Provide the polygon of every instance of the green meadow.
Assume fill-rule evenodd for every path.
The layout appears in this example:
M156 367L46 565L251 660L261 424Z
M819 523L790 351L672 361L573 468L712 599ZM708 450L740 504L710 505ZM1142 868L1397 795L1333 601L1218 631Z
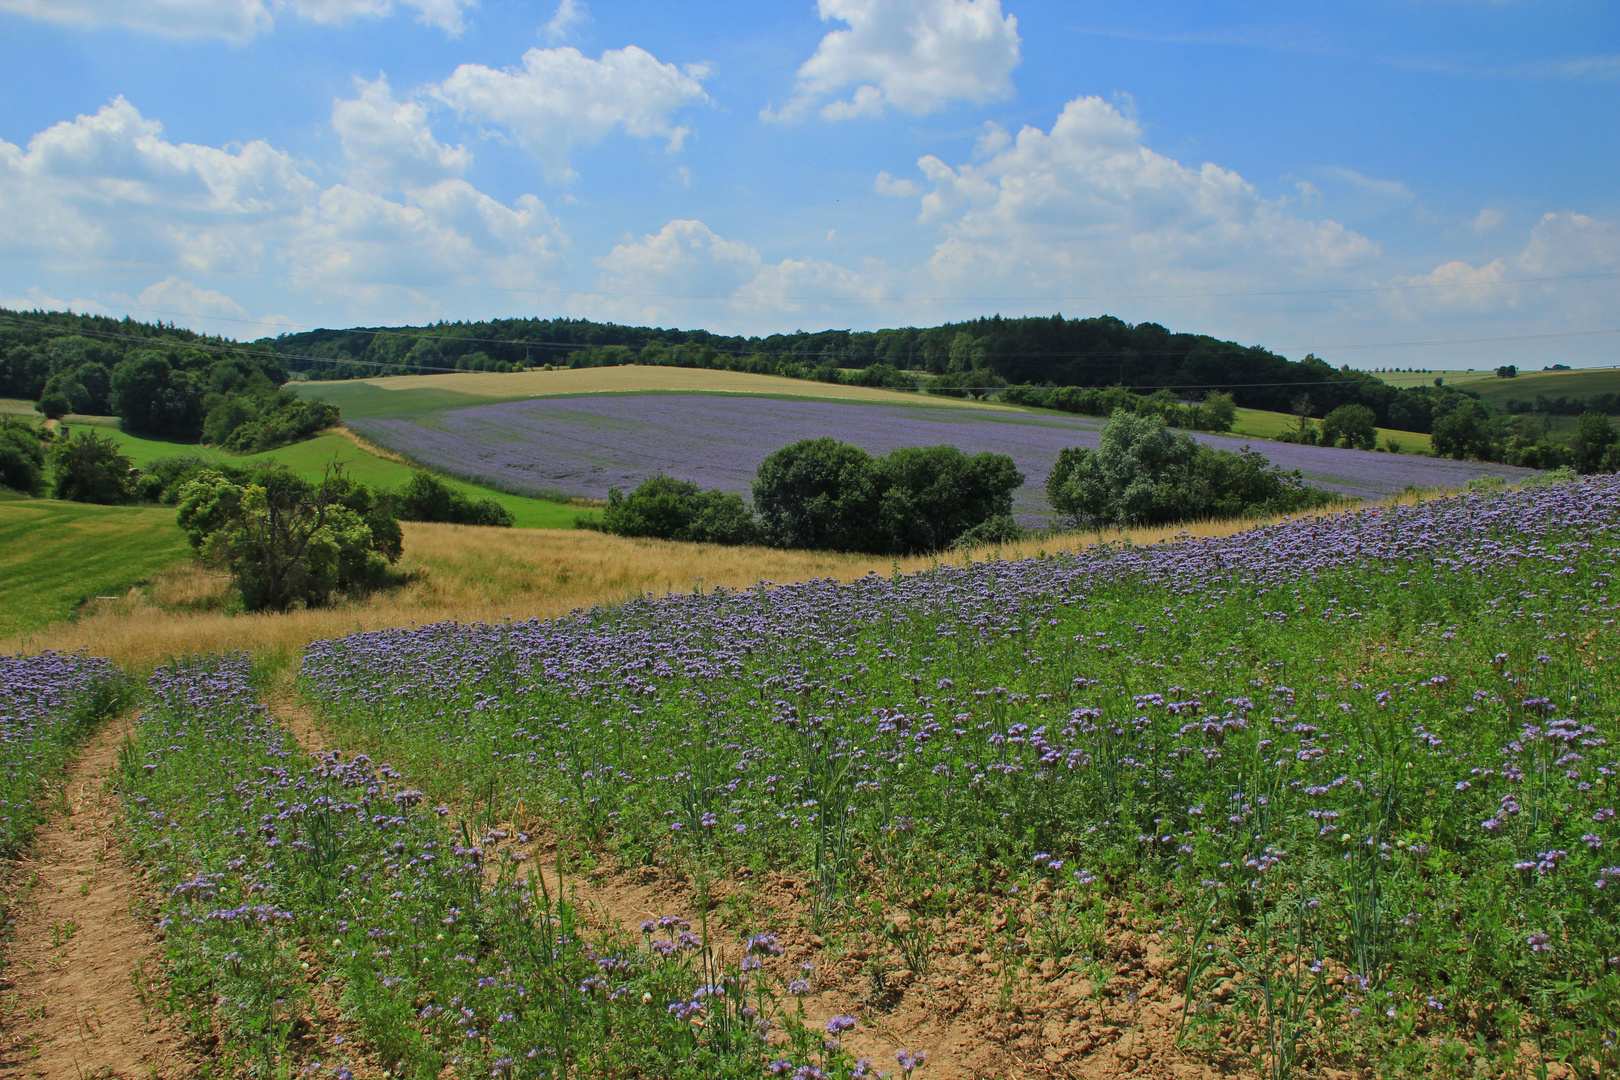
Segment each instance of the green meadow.
M413 466L370 453L343 436L326 434L304 442L254 455L228 455L202 446L147 439L111 427L103 432L118 442L137 467L146 467L159 458L187 454L240 464L275 461L306 479L318 479L331 464L340 463L349 475L375 488L399 487L409 480ZM446 477L446 483L474 498L492 498L513 512L516 528L572 529L577 516L596 514L595 510L542 499L513 495Z
M190 558L191 550L169 507L103 506L0 494L0 638L27 631L70 617L86 601L99 596L119 595L163 569Z

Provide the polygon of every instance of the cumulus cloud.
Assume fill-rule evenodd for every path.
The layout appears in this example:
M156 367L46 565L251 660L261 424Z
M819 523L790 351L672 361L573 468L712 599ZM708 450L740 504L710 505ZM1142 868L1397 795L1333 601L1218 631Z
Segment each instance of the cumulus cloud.
M0 140L0 238L36 252L45 266L84 274L86 265L128 274L153 265L183 268L186 276L170 275L150 286L158 295L193 305L198 312L223 319L237 302L198 278L224 274L241 284L284 275L319 303L374 304L409 287L447 286L547 290L563 266L567 238L544 204L530 194L504 204L452 174L463 163L425 134L410 106L400 106L380 81L366 86L351 110L338 109L340 134L369 181L386 165L402 194L390 198L380 183L344 183L324 188L287 155L260 141L230 150L164 140L161 126L120 97L96 113L55 125L34 137L25 149Z
M352 165L350 181L358 186L379 187L384 190L425 186L463 174L472 159L464 147L450 147L436 141L428 125L426 108L421 103L396 101L385 76L371 82L357 80L359 98L335 100L331 122Z
M932 186L920 199L920 219L945 233L926 269L934 288L945 292L995 281L1005 290L1050 296L1055 289L1082 292L1104 287L1115 293L1123 286L1180 290L1241 288L1245 282L1309 281L1369 262L1379 254L1376 244L1334 221L1305 219L1289 212L1286 199L1265 199L1239 175L1211 163L1192 168L1145 147L1138 123L1098 97L1071 100L1048 132L1027 126L1014 137L983 137L981 160L952 167L933 155L919 159L919 168Z
M1582 328L1581 319L1612 325L1616 283L1612 275L1620 272L1620 223L1571 212L1548 212L1535 224L1524 248L1477 265L1461 260L1448 260L1426 274L1394 277L1383 284L1394 287L1384 298L1384 307L1406 320L1448 314L1491 314L1507 309L1536 310L1549 314L1556 308L1574 329Z
M74 27L87 28L114 26L176 38L215 37L240 43L272 28L280 12L291 12L295 17L327 25L346 23L359 18L388 16L397 8L394 0L0 0L0 11ZM456 36L464 27L464 11L475 4L477 0L401 0L397 6L414 10L419 20Z
M575 297L602 317L653 324L669 320L675 312L704 311L715 324L769 331L782 330L782 315L827 312L848 316L847 300L870 301L883 296L882 267L876 264L856 271L811 258L766 262L755 246L725 239L699 220L671 220L657 233L626 240L595 261L600 269L596 293Z
M596 144L616 128L636 138L664 137L671 152L679 150L690 129L674 124L673 115L683 107L708 100L700 82L709 72L702 64L683 68L659 60L636 46L605 51L599 60L591 60L572 47L528 50L520 68L499 70L479 64L462 64L433 91L466 119L503 129L540 162L549 180L560 181L572 178L568 155L572 146Z
M780 111L763 110L766 119L796 119L822 103L819 115L831 120L881 116L888 106L910 114L926 114L956 100L983 103L1012 96L1011 72L1021 59L1016 17L1003 14L999 0L818 0L821 19L843 21L850 28L827 33L812 56L800 67L795 95ZM853 86L850 97L825 101Z

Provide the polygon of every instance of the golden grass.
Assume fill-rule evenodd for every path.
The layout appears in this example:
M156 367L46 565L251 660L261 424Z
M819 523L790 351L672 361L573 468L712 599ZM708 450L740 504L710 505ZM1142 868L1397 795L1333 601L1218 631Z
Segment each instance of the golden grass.
M505 373L457 373L415 376L394 376L360 380L370 386L399 391L430 389L494 398L535 397L589 393L645 391L762 394L821 399L1013 411L1011 407L963 399L718 370L634 365L615 367Z
M764 581L782 583L821 578L849 580L871 573L889 575L896 565L904 572L995 557L1014 559L1088 546L1098 537L1070 536L934 557L895 558L629 539L586 531L500 529L404 522L406 556L398 567L407 580L401 587L326 608L278 614L230 614L230 586L224 575L189 563L158 574L145 589L88 606L78 618L0 642L0 653L79 649L111 658L131 671L145 671L175 655L242 649L288 662L308 643L354 632L416 623L555 617L581 607L615 604L648 592L660 595L715 587L742 588ZM1190 536L1228 535L1259 524L1252 521L1228 521L1108 533L1104 539L1147 544Z

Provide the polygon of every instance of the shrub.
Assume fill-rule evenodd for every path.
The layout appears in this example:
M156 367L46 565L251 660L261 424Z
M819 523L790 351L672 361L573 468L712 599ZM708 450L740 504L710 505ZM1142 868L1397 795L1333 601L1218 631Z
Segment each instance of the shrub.
M338 591L359 591L380 585L402 550L398 523L363 484L354 482L334 466L317 485L305 481L281 467L260 470L244 485L213 469L200 473L182 488L177 520L194 548L207 560L228 569L248 609L284 611L296 606L321 606Z
M35 410L48 419L58 420L72 412L72 405L66 394L59 392L46 392L36 404Z
M970 456L950 445L924 448L902 448L874 461L880 490L879 553L912 553L942 550L951 546L965 533L995 518L1010 518L1012 494L1025 480L1010 457L988 452Z
M1365 406L1356 404L1342 405L1330 411L1321 422L1321 439L1324 444L1369 450L1373 449L1378 441L1374 412Z
M1245 514L1290 512L1331 502L1331 495L1305 485L1298 472L1286 473L1269 464L1262 455L1246 448L1238 452L1215 450L1186 435L1171 432L1159 417L1135 417L1121 409L1105 426L1098 449L1065 448L1047 481L1048 498L1056 511L1071 517L1077 525L1103 527L1155 525L1200 518L1241 516Z
M960 534L952 546L957 549L1000 545L1016 542L1024 539L1030 534L1009 514L988 518Z
M877 519L881 496L873 457L864 450L829 438L803 440L774 452L761 463L753 488L754 502L767 542L779 547L861 551L872 551L878 534Z
M132 500L132 464L129 458L122 454L114 441L91 430L79 429L68 438L58 443L53 452L55 498L73 501L113 505L126 503Z
M887 554L905 554L941 550L952 546L963 533L989 519L1011 514L1011 493L1025 481L1010 457L988 453L970 456L953 447L903 448L877 458L856 447L825 438L802 441L774 452L760 465L753 491L765 539L778 546Z
M1576 430L1570 440L1575 466L1579 472L1588 473L1603 471L1615 471L1612 464L1605 467L1606 460L1611 456L1608 452L1620 438L1607 416L1597 412L1586 412L1578 418Z
M30 424L5 417L0 419L0 486L36 496L43 491L45 453L38 433Z
M694 483L660 475L645 481L627 496L617 489L610 491L608 503L599 523L588 523L593 527L618 535L734 545L760 543L761 531L743 500L737 495L713 490L704 492Z
M515 519L510 510L492 498L473 499L432 474L417 470L406 485L396 493L385 493L380 497L390 503L396 516L401 520L501 527L512 527Z

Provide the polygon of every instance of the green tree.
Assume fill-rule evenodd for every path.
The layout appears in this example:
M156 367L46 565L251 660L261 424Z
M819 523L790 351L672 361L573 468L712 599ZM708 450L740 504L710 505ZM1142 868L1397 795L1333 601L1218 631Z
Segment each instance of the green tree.
M869 552L878 538L877 520L881 496L881 477L874 458L862 449L829 438L803 440L773 452L760 466L753 487L754 504L768 542L781 547Z
M1467 457L1483 458L1489 456L1490 446L1489 419L1484 406L1472 399L1460 397L1452 407L1437 414L1432 428L1431 443L1436 454L1461 460Z
M35 410L50 420L58 420L72 412L71 402L67 395L60 391L52 391L48 390L35 405Z
M54 471L54 496L60 499L82 502L114 505L131 502L133 465L129 458L121 453L116 442L91 430L80 428L56 445L52 455Z
M1216 450L1187 435L1170 431L1160 416L1140 417L1119 409L1104 428L1098 449L1065 447L1047 481L1048 498L1055 510L1082 526L1103 527L1155 525L1208 517L1228 517L1254 513L1290 512L1330 501L1330 495L1306 486L1297 472L1284 474L1251 449L1238 452Z
M201 433L204 414L202 389L197 379L184 370L173 367L162 354L148 350L132 355L114 369L111 381L111 405L129 430L189 441L196 439Z
M397 517L402 520L484 526L511 527L516 519L510 510L492 498L472 499L438 477L424 471L415 471L405 486L397 492L385 496L392 504Z
M339 591L358 591L378 586L386 579L387 567L402 554L399 524L362 484L354 482L334 466L319 483L310 483L279 467L260 471L246 485L212 470L201 473L181 490L177 521L203 558L229 570L248 610L287 610L296 606L321 606Z
M1570 448L1575 460L1576 469L1583 473L1607 471L1604 467L1608 449L1620 439L1607 415L1596 412L1585 412L1578 418L1576 430L1570 440Z
M991 518L1011 517L1012 493L1026 480L1009 456L986 452L970 456L955 447L945 445L923 448L900 448L877 461L880 518L877 531L881 539L880 553L912 553L938 551L951 547L962 534Z
M1231 430L1236 418L1236 404L1232 394L1219 391L1209 391L1205 396L1200 406L1202 425L1203 429L1213 432L1226 432Z
M1366 450L1372 450L1377 444L1377 433L1374 412L1365 406L1356 404L1341 405L1330 411L1321 423L1321 442L1326 445L1335 445Z
M8 417L0 417L0 485L26 494L37 495L43 491L45 455L38 433L30 424Z

